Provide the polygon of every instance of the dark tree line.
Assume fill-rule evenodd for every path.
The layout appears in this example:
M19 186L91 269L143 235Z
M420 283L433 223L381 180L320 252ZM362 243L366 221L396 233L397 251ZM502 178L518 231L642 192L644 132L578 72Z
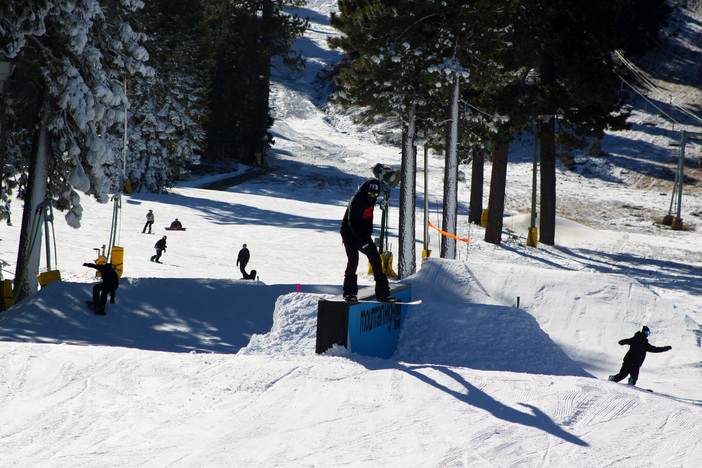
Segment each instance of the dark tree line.
M529 0L457 2L434 0L339 0L339 12L330 23L343 34L330 43L345 50L348 61L336 79L340 89L335 98L346 107L363 106L369 115L398 114L403 124L403 142L412 117L425 121L433 145L444 148L447 155L444 194L444 219L455 218L453 158L449 157L456 147L465 154L460 159L489 147L493 170L488 206L487 242L500 243L510 140L514 131L538 124L540 140L541 197L539 209L541 243L555 243L556 193L556 150L559 143L584 144L585 137L601 137L606 129L623 129L628 115L619 96L614 52L621 49L627 54L640 54L656 46L658 35L670 12L665 0ZM473 157L474 169L470 220L479 223L482 204L482 157ZM414 163L403 164L403 182L414 183ZM454 248L448 239L440 255L452 258ZM457 107L452 97L456 91L460 91ZM403 145L403 160L410 153ZM454 126L458 108L460 125ZM407 236L415 237L410 225ZM408 201L410 211L415 202Z
M271 138L268 130L272 124L268 106L272 59L279 56L285 65L293 69L298 69L304 65L300 53L291 49L292 42L304 33L308 24L308 20L286 13L285 8L302 6L305 2L301 0L202 0L205 7L205 45L208 54L209 106L209 117L206 126L208 141L205 155L214 158L233 158L248 164L256 164L271 145Z

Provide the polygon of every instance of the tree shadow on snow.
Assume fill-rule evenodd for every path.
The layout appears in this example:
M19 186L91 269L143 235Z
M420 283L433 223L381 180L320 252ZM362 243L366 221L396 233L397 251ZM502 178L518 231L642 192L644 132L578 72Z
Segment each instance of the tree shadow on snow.
M249 281L141 278L123 279L117 292L115 304L107 304L105 316L95 315L85 301L92 298L92 284L60 282L51 283L35 295L0 315L0 340L4 341L126 347L145 350L183 353L190 352L234 353L248 344L252 335L269 333L272 325L275 302L280 295L294 291L295 285L266 285Z

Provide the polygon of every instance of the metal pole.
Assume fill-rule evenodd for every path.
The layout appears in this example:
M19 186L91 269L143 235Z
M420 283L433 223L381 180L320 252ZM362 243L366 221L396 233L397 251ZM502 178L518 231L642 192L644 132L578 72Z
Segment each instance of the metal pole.
M678 178L677 197L677 216L676 225L677 229L682 229L681 207L682 199L682 195L684 172L684 162L685 148L687 140L687 131L682 131L681 143L679 159L678 164L678 173L677 180Z
M537 191L538 154L538 137L539 127L537 122L532 123L533 135L533 157L532 180L532 195L530 227L528 228L527 245L533 247L537 247L537 232L536 223L537 211L536 207Z
M532 189L531 212L531 220L530 227L535 229L536 217L536 209L537 189L536 191L537 183L538 157L537 153L538 141L538 137L537 133L538 129L536 122L533 125L533 158Z
M113 207L113 213L111 231L110 236L109 247L106 256L109 260L111 253L112 248L116 243L116 239L118 228L118 221L121 205L121 193L117 193L113 198L114 202Z
M389 242L388 237L389 239L388 233L389 227L388 229L389 223L389 202L390 190L387 190L384 197L383 204L385 208L383 211L384 225L384 234L385 240L384 253L388 254L389 250Z
M428 244L429 240L428 233L428 148L426 144L424 146L424 251L428 254L429 248L428 250L429 245Z

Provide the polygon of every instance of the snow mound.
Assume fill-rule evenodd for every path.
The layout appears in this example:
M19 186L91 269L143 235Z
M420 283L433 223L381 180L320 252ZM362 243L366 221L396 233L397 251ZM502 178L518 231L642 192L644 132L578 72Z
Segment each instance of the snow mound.
M565 353L540 327L536 319L527 312L518 308L501 305L483 284L484 279L480 279L465 263L441 260L431 260L424 263L422 270L409 280L413 285L413 296L424 298L424 304L409 309L394 358L401 361L467 367L475 369L519 372L537 374L590 376Z
M317 309L319 300L328 296L303 293L291 293L278 297L273 315L273 325L269 333L253 335L248 345L236 354L243 355L263 354L270 355L315 355L316 349Z
M587 242L596 239L611 241L621 240L625 237L616 233L601 231L561 217L556 217L556 235L559 244L567 244L570 242ZM522 233L526 234L531 224L531 214L519 214L521 215L507 216L504 218L503 225L505 229L518 233ZM534 225L538 227L540 222L538 214Z

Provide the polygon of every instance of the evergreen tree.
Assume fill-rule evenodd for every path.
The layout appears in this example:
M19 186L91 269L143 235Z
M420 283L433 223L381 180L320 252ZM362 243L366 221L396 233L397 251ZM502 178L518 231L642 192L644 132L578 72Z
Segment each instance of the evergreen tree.
M292 42L304 33L308 25L308 20L286 13L286 9L300 7L306 3L302 0L203 0L205 7L205 21L210 52L208 72L210 109L206 128L208 145L206 152L207 157L238 159L247 164L252 164L261 159L273 141L268 131L272 123L269 113L270 66L273 58L280 57L284 65L292 69L299 69L303 64L300 52L291 50Z
M427 109L427 103L430 99L430 66L434 63L427 57L435 54L431 40L436 37L436 25L441 15L432 10L435 2L415 2L404 0L378 2L374 1L342 0L339 4L339 13L331 15L330 24L341 32L343 36L331 38L328 43L334 48L342 48L349 58L347 65L335 79L340 88L334 99L344 106L364 108L359 120L370 120L377 115L390 115L399 121L402 128L402 183L400 187L400 215L398 271L400 277L406 277L416 270L415 238L416 132L417 121Z
M148 63L154 72L146 76L138 75L124 82L130 102L126 162L126 176L135 191L160 192L163 188L187 177L187 166L197 161L205 139L203 127L206 113L205 90L205 71L202 65L202 13L200 0L160 0L150 2L138 15L136 19L149 38L144 45L150 55ZM124 149L124 126L118 126L110 139L113 150L120 155ZM115 163L107 167L113 180L122 182L123 168L122 158L116 158Z
M641 0L595 0L583 3L566 0L520 0L520 16L516 24L515 58L528 71L537 71L526 76L530 88L523 98L531 103L535 119L542 120L540 157L541 171L540 241L553 246L555 239L556 196L556 149L555 130L557 117L562 128L576 137L590 136L601 137L605 129L624 129L627 113L620 111L624 103L617 94L618 78L615 74L612 52L618 49L638 50L634 44L648 47L655 42L655 30L664 23L666 10L661 1L645 2L656 6L655 11L662 14L653 22L648 12L641 12Z
M26 179L22 179L20 195L25 201L15 279L16 299L22 299L37 289L36 274L39 262L39 247L33 244L31 229L37 206L49 198L57 209L67 210L66 219L70 226L79 227L82 212L78 190L89 194L101 201L107 201L110 183L103 166L115 156L105 138L105 133L123 117L122 106L127 101L119 79L126 73L148 73L143 61L148 57L140 43L145 37L135 31L123 20L144 4L136 0L115 0L108 18L97 0L72 1L68 0L28 0L0 5L0 26L3 32L0 52L16 60L23 73L29 94L35 95L36 122L28 162Z
M499 64L493 60L494 51L503 48L509 30L498 20L510 9L484 1L462 3L435 1L381 1L347 0L339 2L339 14L331 16L330 24L342 32L342 37L329 39L330 45L346 50L349 61L336 80L341 88L335 99L347 107L355 106L366 109L361 116L369 122L374 115L391 114L401 122L403 130L403 180L401 189L412 193L416 177L413 138L414 119L421 119L431 128L447 127L439 133L444 137L446 151L443 229L455 234L457 214L459 99L461 88L480 89L489 87L501 74ZM400 276L414 271L414 199L400 195ZM455 240L442 237L441 256L455 258Z

